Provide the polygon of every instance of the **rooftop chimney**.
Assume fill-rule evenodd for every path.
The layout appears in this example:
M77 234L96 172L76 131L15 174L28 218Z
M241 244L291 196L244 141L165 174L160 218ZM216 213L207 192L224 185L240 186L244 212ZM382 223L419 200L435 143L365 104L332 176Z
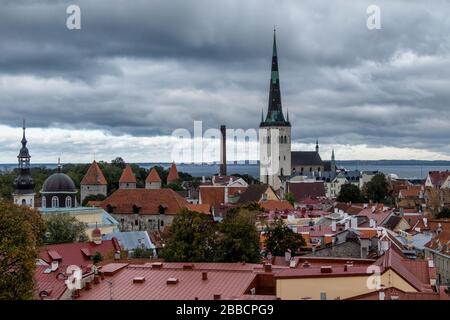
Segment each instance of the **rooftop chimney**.
M226 152L226 127L225 125L221 125L220 127L221 135L221 139L220 158L220 175L222 176L226 176L227 174Z
M133 279L133 283L144 283L145 281L145 277L134 277Z
M178 279L176 278L168 278L166 283L168 284L166 285L174 285L178 283Z
M214 294L213 297L214 300L220 300L221 298L221 294Z
M270 263L266 263L265 265L264 263L264 272L272 272L272 265Z
M205 281L208 279L208 273L206 272L202 272L202 280Z

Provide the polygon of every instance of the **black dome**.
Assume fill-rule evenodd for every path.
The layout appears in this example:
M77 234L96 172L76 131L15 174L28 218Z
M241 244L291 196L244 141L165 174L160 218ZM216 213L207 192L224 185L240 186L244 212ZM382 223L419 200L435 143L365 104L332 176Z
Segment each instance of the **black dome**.
M69 193L76 192L76 188L74 183L72 179L67 175L63 173L55 173L46 179L44 183L42 188L42 192L67 192Z

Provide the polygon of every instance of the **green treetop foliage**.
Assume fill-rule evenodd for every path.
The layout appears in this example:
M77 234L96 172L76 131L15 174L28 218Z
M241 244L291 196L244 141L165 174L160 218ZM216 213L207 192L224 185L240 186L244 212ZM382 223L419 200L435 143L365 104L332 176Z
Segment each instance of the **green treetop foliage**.
M351 202L356 203L361 202L363 201L363 197L359 188L359 187L353 184L345 184L341 186L341 189L339 194L337 198L337 201L342 202Z
M213 261L216 242L215 226L211 216L191 211L185 210L174 219L170 229L171 235L167 242L165 247L162 251L161 256L167 261L203 262Z
M366 196L369 200L373 200L375 202L383 202L386 198L388 194L388 191L389 185L385 175L382 173L377 173L372 179L372 180L365 184L364 190Z
M82 203L82 206L86 206L89 201L102 201L107 198L102 194L99 194L95 195L90 195L86 196Z
M33 209L23 206L18 206L11 203L0 202L0 300L17 300L32 299L34 286L34 274L36 266L36 260L38 256L38 249L41 244L45 231L45 225L39 212Z
M47 229L45 236L45 242L49 244L65 243L78 242L82 242L87 241L86 230L87 224L79 221L74 217L66 213L62 213L60 214L50 214L45 218L45 222Z
M277 219L272 227L269 226L266 241L266 247L268 252L275 256L283 256L290 249L292 256L301 248L305 246L306 244L301 234L295 233L289 228L285 225L282 219Z
M235 214L230 214L224 219L222 223L218 224L219 238L216 253L216 261L225 262L245 262L256 263L260 262L259 232L257 230L255 226L255 213L247 210L241 210Z

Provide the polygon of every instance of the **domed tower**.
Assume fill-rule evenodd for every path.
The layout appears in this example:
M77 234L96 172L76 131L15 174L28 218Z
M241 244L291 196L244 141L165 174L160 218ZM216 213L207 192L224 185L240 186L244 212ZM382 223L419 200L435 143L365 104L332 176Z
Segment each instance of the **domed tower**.
M26 127L25 126L25 120L23 120L23 137L21 142L22 146L19 153L18 157L18 166L19 174L14 181L14 186L15 190L13 194L14 203L21 205L26 205L30 207L34 207L34 200L35 196L34 187L35 185L31 175L30 164L30 155L27 146L27 142L25 134Z
M41 191L42 199L42 208L73 208L77 206L76 196L77 192L74 181L67 175L61 172L61 166L58 160L58 172L53 174L45 180Z
M261 121L259 129L260 163L260 179L261 183L269 184L277 191L281 185L281 177L287 176L291 176L291 125L289 121L289 113L285 119L282 109L278 63L276 39L275 30L274 30L272 62L268 109L265 120L261 114Z

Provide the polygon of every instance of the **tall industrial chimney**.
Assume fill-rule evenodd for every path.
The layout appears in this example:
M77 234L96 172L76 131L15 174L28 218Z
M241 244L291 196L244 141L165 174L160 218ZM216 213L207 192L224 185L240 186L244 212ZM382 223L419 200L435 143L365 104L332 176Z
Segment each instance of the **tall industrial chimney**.
M220 176L225 176L227 175L227 171L226 152L226 127L225 125L221 125L220 127L221 135L221 140L220 159Z

